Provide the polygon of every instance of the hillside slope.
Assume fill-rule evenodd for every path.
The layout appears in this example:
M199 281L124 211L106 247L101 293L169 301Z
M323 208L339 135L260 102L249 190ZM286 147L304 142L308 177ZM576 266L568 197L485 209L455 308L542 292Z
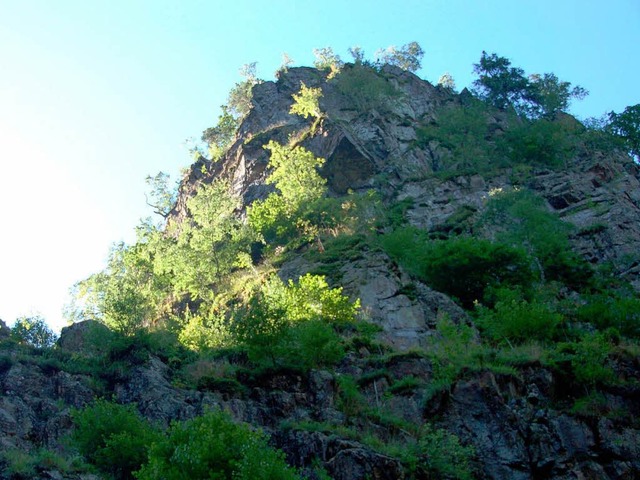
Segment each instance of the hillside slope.
M549 118L528 118L511 109L496 109L470 94L433 85L397 67L346 64L338 75L312 68L293 68L253 87L250 110L219 160L199 157L185 174L164 228L142 227L139 243L114 251L109 268L83 283L90 303L52 348L38 348L17 340L0 323L0 435L2 478L129 478L143 464L142 478L164 478L161 459L168 440L173 430L214 410L261 429L303 478L363 479L440 478L519 479L640 478L640 300L640 168L609 133L586 127L564 112ZM156 433L154 449L121 440L129 435L122 425L98 438L95 458L83 452L73 432L83 431L81 412L99 397L120 406L131 404ZM289 112L304 88L315 89L319 109L306 118ZM277 180L279 154L283 165L304 158L315 163L292 170L302 186L293 190L291 177ZM139 447L142 454L129 470L116 467L120 456Z

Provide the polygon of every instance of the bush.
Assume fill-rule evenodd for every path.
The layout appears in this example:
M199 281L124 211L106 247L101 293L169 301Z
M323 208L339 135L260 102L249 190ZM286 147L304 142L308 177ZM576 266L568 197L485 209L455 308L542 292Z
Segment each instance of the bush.
M232 326L235 339L247 348L249 359L256 364L277 367L294 365L305 369L334 364L343 357L344 351L334 327L339 327L353 322L359 307L359 302L352 302L343 294L341 288L330 289L323 277L308 274L301 277L296 285L292 280L286 285L275 275L261 287L244 307L237 310Z
M422 428L418 441L417 448L420 461L417 470L430 473L436 478L453 478L461 480L470 480L474 478L470 464L474 454L474 449L470 446L462 446L457 436L443 429L434 428L426 423Z
M73 417L75 428L72 434L72 441L74 445L87 461L95 465L102 471L118 479L134 479L133 473L147 460L147 450L152 443L160 438L160 434L145 420L137 413L132 405L124 406L103 400L99 400L82 410L74 410Z
M504 340L520 343L530 340L538 340L543 341L552 339L558 326L563 319L561 314L556 313L548 304L535 300L527 301L523 299L521 293L515 290L507 289L501 289L498 295L498 300L493 309L481 307L477 319L477 323L489 337L495 340Z
M518 126L513 126L506 131L501 145L513 163L523 163L555 168L563 167L575 152L575 142L570 127L565 123L543 119L532 121L526 121Z
M148 463L142 467L136 476L139 480L182 480L186 478L193 480L205 479L236 480L244 480L299 479L295 471L286 465L283 453L270 447L264 434L258 431L254 431L246 424L235 423L225 412L210 412L202 416L180 423L174 423L165 438L153 444L150 450Z
M449 153L440 157L432 166L434 173L453 173L462 174L489 173L497 169L508 165L507 158L503 155L501 156L492 142L486 141L490 134L487 107L477 100L463 106L457 105L450 106L440 111L435 123L422 126L416 130L416 145L425 148L434 140Z
M563 365L570 365L573 378L577 384L587 389L596 387L603 384L612 384L616 382L616 375L609 363L609 356L613 351L613 346L608 336L603 333L587 333L576 341L559 344L554 362L559 367Z
M413 228L402 228L384 237L382 242L385 249L393 258L435 289L454 297L466 308L471 308L475 301L480 301L484 298L486 290L504 285L521 285L528 286L532 280L532 274L528 258L523 250L503 244L480 239L463 237L440 241L429 242L426 238L426 233Z
M519 189L494 195L489 202L483 220L485 228L493 232L498 239L507 244L524 248L533 260L540 280L554 280L562 282L573 289L579 290L589 286L592 281L593 271L586 261L573 251L569 239L569 234L572 230L572 226L550 211L544 199L525 189Z
M610 328L615 328L623 335L636 338L640 337L640 299L632 296L623 296L619 294L600 294L588 297L585 305L579 308L577 314L579 319L583 321L589 322L603 330Z
M53 331L48 326L43 318L39 316L33 317L21 317L17 319L14 325L11 329L11 336L20 343L24 343L37 348L47 348L53 346L57 337Z
M402 94L374 68L364 64L346 65L333 81L338 91L348 98L347 104L351 103L357 112L369 112L375 110L383 113L389 111L393 100Z

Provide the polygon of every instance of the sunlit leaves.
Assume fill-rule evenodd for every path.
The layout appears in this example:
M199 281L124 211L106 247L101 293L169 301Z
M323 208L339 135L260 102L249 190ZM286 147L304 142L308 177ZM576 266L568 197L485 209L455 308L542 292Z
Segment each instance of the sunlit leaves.
M420 69L422 59L424 55L424 51L418 43L414 41L399 48L394 46L390 46L385 49L379 50L376 54L378 62L395 66L407 71L414 72Z
M287 147L271 141L265 148L271 151L269 166L272 170L265 182L275 185L276 191L263 200L257 200L247 210L250 225L264 236L283 236L296 228L296 221L294 217L301 217L306 209L310 208L313 203L324 196L326 189L326 180L319 175L316 169L324 163L324 159L315 157L312 153L301 147Z
M297 94L293 94L294 102L290 109L289 113L299 115L306 119L310 116L317 118L321 116L321 113L319 105L319 100L322 95L322 90L319 88L315 88L307 87L302 81L300 90Z

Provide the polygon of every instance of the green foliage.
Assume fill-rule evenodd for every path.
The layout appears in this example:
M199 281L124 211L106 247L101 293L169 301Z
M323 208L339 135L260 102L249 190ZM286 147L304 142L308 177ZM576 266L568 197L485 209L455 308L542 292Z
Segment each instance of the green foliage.
M70 458L64 457L55 452L44 448L40 448L34 451L28 452L15 448L8 448L0 452L0 475L4 479L10 479L14 480L23 479L41 478L44 472L53 471L71 476L73 473L86 472L90 469L77 458L72 457Z
M336 403L338 408L348 417L356 417L363 413L366 408L366 403L364 397L358 387L358 383L352 376L346 375L337 376L337 398Z
M460 376L463 370L467 368L482 366L483 348L476 340L474 331L470 326L462 324L456 324L446 315L439 318L436 327L437 337L432 340L429 352L434 361L433 368L433 379L427 390L429 397L440 391L447 390Z
M179 339L181 344L194 351L204 351L216 348L224 347L232 344L232 341L228 323L223 312L219 312L215 308L208 311L204 306L199 309L198 313L192 313L190 309L186 310L181 321L182 327L179 333Z
M297 94L293 94L294 102L290 109L289 113L299 115L306 119L310 116L318 118L322 115L319 105L319 100L322 95L322 91L321 88L313 88L307 87L302 81L300 90Z
M33 317L19 317L11 329L11 337L20 343L26 344L38 348L48 348L53 346L57 338L56 334L49 328L45 320L38 315Z
M334 53L332 47L325 47L318 49L314 49L313 53L315 57L314 67L321 70L330 70L329 78L332 78L339 73L344 64L338 55Z
M490 55L483 51L479 63L474 65L474 73L478 74L478 79L474 81L474 92L481 99L497 108L504 109L508 107L514 108L517 112L531 118L552 118L559 113L566 110L572 98L583 99L588 93L584 88L577 86L572 88L569 82L560 81L555 74L549 73L542 75L534 74L527 78L521 68L511 67L511 61L504 57L499 57L494 53Z
M155 263L158 257L157 253L166 240L156 226L147 223L138 228L138 241L130 247L121 242L113 246L108 259L107 266L104 270L76 284L73 291L74 297L73 308L67 313L72 321L91 319L101 321L114 330L127 334L132 334L137 330L150 324L157 314L158 310L170 287L170 280L164 272L158 272Z
M577 341L559 345L559 350L565 357L569 359L572 367L573 374L577 383L589 387L594 387L600 384L609 384L615 382L616 376L614 371L609 364L609 355L613 352L613 347L608 336L602 333L590 333L585 335Z
M297 473L285 463L283 453L270 447L264 434L253 430L246 424L234 422L227 413L212 411L204 415L181 423L173 423L165 438L153 444L150 450L148 463L142 467L135 477L141 480L155 480L161 478L165 480L201 479L244 480L299 479Z
M485 307L480 307L478 312L477 323L489 337L494 340L521 343L532 340L548 341L553 338L557 328L563 320L563 316L555 312L547 302L535 299L528 301L522 298L521 291L505 288L498 291L497 300L492 310Z
M171 276L174 292L179 295L187 293L194 299L211 299L213 294L212 287L237 266L242 253L249 253L252 240L251 232L235 213L240 204L240 200L231 194L229 184L221 180L201 185L195 196L186 200L191 222L182 223L175 239L168 244L164 253L156 258L155 267L158 272Z
M438 86L447 91L451 93L456 93L456 88L455 81L453 77L449 72L444 72L446 73L442 74L437 83L437 87Z
M416 470L420 472L430 474L437 478L449 478L463 480L472 480L474 477L470 462L474 455L474 447L461 445L458 437L444 429L435 428L429 424L425 424L420 431L416 447L416 451L419 461Z
M508 245L470 237L462 237L441 241L429 241L426 233L410 227L399 229L383 237L382 244L389 255L414 274L437 290L457 298L465 308L471 308L476 301L482 301L487 290L502 285L530 285L532 278L529 262L523 250Z
M392 395L401 395L413 393L416 389L422 387L425 383L421 380L413 376L407 376L391 384L387 390L388 393Z
M449 172L453 171L459 174L470 173L488 173L507 165L506 158L497 149L495 144L487 140L490 134L487 107L477 100L465 105L451 105L441 110L435 123L417 128L417 146L425 147L434 140L449 153L440 157L439 163L432 165L434 172Z
M202 135L202 141L206 142L209 146L209 152L210 158L214 161L219 160L229 147L234 139L236 131L239 125L239 121L229 110L228 105L222 105L221 108L222 113L219 117L216 126L206 129Z
M524 72L521 68L511 67L511 61L503 57L498 57L494 52L490 55L483 51L481 58L478 64L474 64L474 73L478 74L478 79L474 81L474 92L480 98L492 105L498 108L505 108L510 105L515 105L520 102L528 84Z
M147 460L147 450L152 443L160 439L160 434L143 419L139 415L132 405L124 406L102 400L98 400L93 404L81 410L74 410L73 417L75 428L72 434L72 442L81 454L91 463L95 465L102 471L118 479L133 479L133 473Z
M571 82L560 81L556 75L552 73L545 73L544 75L534 74L529 76L529 82L527 96L527 100L531 103L529 116L536 118L552 118L561 112L566 112L569 106L569 102L573 98L580 100L585 98L588 94L587 90L579 86L571 87Z
M629 152L637 157L640 157L640 104L626 107L622 113L617 114L614 112L609 112L609 124L606 129L623 139Z
M557 120L538 119L531 121L525 121L521 124L512 126L506 131L505 135L501 140L501 144L506 154L513 163L523 163L554 168L563 167L572 157L576 151L575 133L568 123Z
M608 291L610 292L596 294L586 297L586 303L577 309L577 315L580 320L591 323L602 330L613 328L623 335L636 338L640 338L640 300L634 295L626 295L621 293Z
M392 65L411 72L415 72L421 68L421 62L424 55L424 51L417 42L414 41L399 48L392 46L387 47L386 49L380 50L376 53L377 60L379 63Z
M246 79L236 84L229 93L227 103L228 111L236 120L244 118L250 111L252 103L252 87L262 81L256 77L256 62L245 64L240 70L240 75Z
M271 140L265 148L271 151L269 166L272 170L265 182L275 185L277 191L268 196L266 200L257 200L247 208L247 214L251 228L263 235L266 242L281 241L299 230L305 231L313 238L315 232L311 225L298 222L308 212L312 211L314 204L324 196L326 189L326 180L319 175L316 169L324 164L324 159L314 157L312 153L301 147L285 147Z
M238 341L247 348L249 359L258 364L276 366L296 365L305 369L334 364L343 357L344 353L340 340L332 325L338 326L354 321L359 306L358 302L352 303L342 293L342 288L330 289L323 277L306 274L300 278L297 284L291 281L286 285L276 276L271 277L251 299L245 307L238 310L233 324L234 334Z
M363 63L357 63L354 65L349 65L342 69L340 73L334 80L337 90L347 98L348 104L352 104L355 108L357 112L367 112L376 111L384 113L389 111L393 101L399 97L400 92L373 67Z
M484 221L486 227L491 230L497 239L511 245L524 247L533 259L541 281L554 280L560 281L575 289L582 289L590 284L593 273L589 265L573 251L569 242L569 237L572 227L550 212L544 200L528 190L522 189L494 194L487 205Z
M149 196L145 195L147 204L153 208L155 213L166 219L171 211L176 201L177 195L177 187L169 187L170 176L162 171L153 176L146 176L146 184L150 189Z

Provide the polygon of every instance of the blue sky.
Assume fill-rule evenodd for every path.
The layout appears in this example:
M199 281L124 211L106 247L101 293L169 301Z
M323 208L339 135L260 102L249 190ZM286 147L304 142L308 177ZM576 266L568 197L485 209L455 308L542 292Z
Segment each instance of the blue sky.
M508 1L329 0L309 2L289 0L253 1L142 1L0 0L0 204L4 208L0 238L0 317L11 324L18 315L42 314L57 330L63 325L61 311L73 283L102 268L111 242L133 240L134 225L151 213L145 204L145 177L161 170L179 178L179 170L190 162L184 140L199 137L202 131L216 122L218 111L243 64L257 61L259 77L271 80L285 51L299 66L313 63L312 49L330 45L347 60L349 46L360 45L371 58L378 48L418 41L426 51L420 76L434 82L447 70L461 89L473 82L472 67L484 50L505 56L528 73L554 72L560 78L587 88L591 95L571 109L582 118L640 103L637 33L640 26L639 0L583 1L566 0Z

